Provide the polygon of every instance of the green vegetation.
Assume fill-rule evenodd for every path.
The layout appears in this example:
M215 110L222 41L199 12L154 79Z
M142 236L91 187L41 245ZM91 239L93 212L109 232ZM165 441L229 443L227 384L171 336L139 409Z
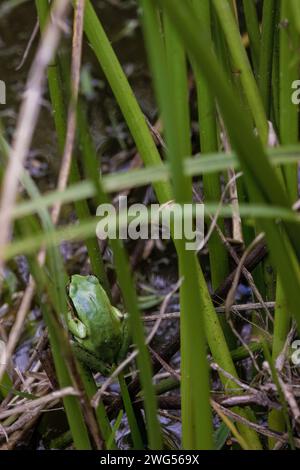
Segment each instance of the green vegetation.
M106 1L104 10L91 0L60 1L36 0L31 10L38 15L39 38L33 38L23 67L27 90L15 120L3 113L0 130L0 241L1 337L7 345L0 364L0 425L12 441L26 442L30 429L35 429L49 448L114 449L128 447L134 449L294 449L300 446L297 424L297 364L292 363L293 343L300 327L300 218L298 162L300 158L298 105L292 98L299 75L300 11L297 1L275 0L185 0ZM172 220L169 240L97 239L98 205L115 204L125 194L130 202L159 205L205 203L205 245L199 250L186 250L187 234L178 239L175 235L178 214ZM33 418L21 433L19 423L30 405L39 417L43 408L54 410L62 402L63 425L53 433L45 414L39 424ZM29 341L30 358L24 371L25 385L11 364L16 348ZM34 172L32 155L50 152L46 174L46 185ZM23 3L10 0L2 7L7 28L12 14L26 8ZM105 8L121 14L117 33L106 24ZM100 287L95 296L84 279L87 275ZM70 278L76 273L80 281L69 296ZM180 439L171 433L169 425L180 422ZM119 312L127 312L130 334L125 330ZM45 111L40 104L46 102L48 129L42 134ZM121 213L118 225L125 227L128 214ZM131 437L119 439L124 425ZM3 437L0 447L10 447ZM27 266L20 273L20 259ZM13 413L12 400L19 407Z

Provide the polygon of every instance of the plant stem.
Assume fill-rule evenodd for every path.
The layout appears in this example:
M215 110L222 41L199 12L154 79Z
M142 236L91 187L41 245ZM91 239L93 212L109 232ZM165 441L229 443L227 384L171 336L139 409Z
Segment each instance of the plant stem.
M246 52L242 43L240 34L233 14L229 4L222 0L213 0L214 7L217 13L225 35L235 67L240 75L241 81L246 98L255 123L262 142L266 142L268 133L267 119L255 80L252 72Z
M248 35L249 35L251 55L252 60L255 71L258 72L259 58L260 54L260 50L261 36L258 18L256 8L255 2L252 0L243 0L243 6Z
M272 68L273 56L274 40L275 26L276 10L278 6L277 0L265 0L263 6L262 35L260 51L259 72L259 87L266 114L269 118L270 114L271 97L272 83Z

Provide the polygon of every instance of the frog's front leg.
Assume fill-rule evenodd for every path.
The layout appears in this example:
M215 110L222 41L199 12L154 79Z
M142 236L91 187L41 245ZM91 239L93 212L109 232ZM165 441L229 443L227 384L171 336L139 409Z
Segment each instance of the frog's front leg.
M117 359L117 363L121 362L126 356L127 354L132 341L131 332L129 325L129 321L128 316L126 313L122 322L121 329L122 327L122 342L118 355Z
M82 363L88 368L95 372L99 372L105 376L109 376L112 371L112 367L102 361L75 341L73 341L72 346L77 359Z
M70 331L74 336L78 338L83 339L87 337L87 329L83 322L82 322L69 311L68 311L67 315L67 319L68 327Z

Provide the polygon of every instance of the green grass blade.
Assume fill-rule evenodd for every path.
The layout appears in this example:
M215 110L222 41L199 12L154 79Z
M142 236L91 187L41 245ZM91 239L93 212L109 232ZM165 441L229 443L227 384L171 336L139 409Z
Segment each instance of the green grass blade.
M235 18L228 2L221 0L213 0L214 7L217 13L225 35L234 64L239 73L244 92L253 118L259 133L263 142L267 142L268 129L266 116L255 79L253 75L245 49L242 43L241 38Z
M245 16L246 25L250 43L251 56L253 65L257 74L258 70L260 52L260 48L261 36L260 29L256 7L254 0L243 0L243 8Z
M276 205L281 205L288 208L290 204L289 200L258 139L254 137L252 127L248 117L244 115L236 98L227 84L222 72L214 58L204 46L200 36L195 33L199 28L199 18L196 26L193 9L188 7L182 8L179 4L170 9L170 0L157 0L157 3L166 5L188 48L201 69L218 99L224 120L233 146L237 152L244 172L250 196L253 202L260 203L264 201ZM288 298L297 320L300 325L300 316L298 310L299 300L295 294L300 287L300 279L299 266L294 256L290 243L299 257L299 230L295 225L283 224L289 238L284 237L277 224L262 222L261 227L267 233L272 257L279 271Z
M194 253L186 251L184 247L184 240L177 240L176 246L178 257L180 277L184 278L180 288L181 322L181 407L183 435L183 446L187 449L209 449L213 447L212 425L210 412L208 370L205 351L204 327L200 312L201 298L197 283L198 278L196 257ZM160 32L157 10L153 6L150 1L140 1L143 9L143 22L145 38L159 104L162 113L168 150L167 154L170 164L175 200L181 203L190 201L192 196L191 180L184 175L183 168L183 161L190 147L188 135L189 120L187 110L181 114L181 105L183 98L176 84L184 91L186 90L186 70L183 50L170 24L170 19L163 14L167 47L165 48ZM177 56L181 57L178 68Z
M265 0L263 6L262 35L260 51L259 70L259 87L266 114L269 118L270 114L272 82L272 67L274 43L275 27L276 9L278 5L277 0Z

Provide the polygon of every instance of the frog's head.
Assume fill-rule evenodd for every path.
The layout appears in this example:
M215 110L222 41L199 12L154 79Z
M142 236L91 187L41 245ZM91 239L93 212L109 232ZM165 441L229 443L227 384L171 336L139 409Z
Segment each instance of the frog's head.
M93 285L94 287L99 285L99 281L98 280L95 276L91 275L89 275L85 276L76 274L71 276L71 280L69 286L69 295L71 299L76 298L77 294L81 291L88 292L91 288Z
M80 320L88 327L91 322L97 325L99 318L104 316L110 312L111 305L107 295L96 277L92 275L84 276L75 274L71 277L71 281L69 287L69 295L73 305L74 311Z

